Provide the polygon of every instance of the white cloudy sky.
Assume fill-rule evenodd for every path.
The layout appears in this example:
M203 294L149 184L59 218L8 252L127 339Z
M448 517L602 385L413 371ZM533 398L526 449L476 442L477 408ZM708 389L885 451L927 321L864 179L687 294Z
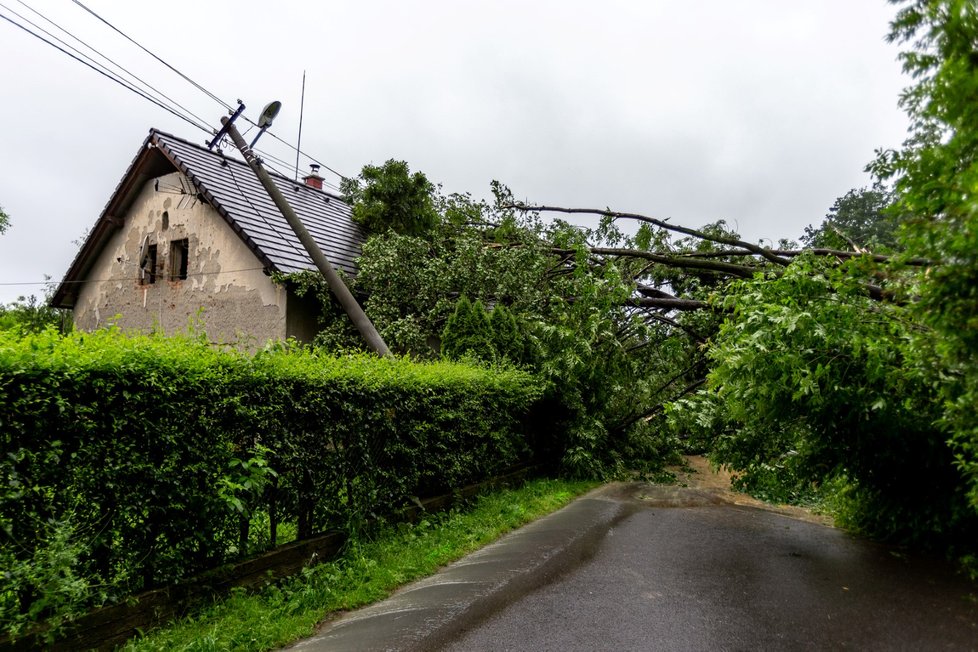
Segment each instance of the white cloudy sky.
M584 2L577 0L328 0L309 2L83 0L88 7L225 101L244 100L253 119L269 99L285 104L273 132L295 143L303 69L308 74L302 148L344 174L355 175L364 163L400 158L449 190L486 195L492 178L508 184L518 197L554 205L604 207L650 214L693 226L724 218L751 239L799 236L807 223L818 223L835 198L870 181L863 170L876 148L899 146L907 123L895 103L904 84L894 47L883 40L895 9L883 0L670 0ZM207 134L116 85L0 19L0 204L12 218L12 228L0 238L0 303L43 290L44 274L60 279L76 252L76 241L96 219L151 126L200 142ZM117 61L214 126L223 108L68 0L0 0L0 15L22 22L13 11L69 41L29 6ZM295 154L267 137L261 142L272 154L292 162Z

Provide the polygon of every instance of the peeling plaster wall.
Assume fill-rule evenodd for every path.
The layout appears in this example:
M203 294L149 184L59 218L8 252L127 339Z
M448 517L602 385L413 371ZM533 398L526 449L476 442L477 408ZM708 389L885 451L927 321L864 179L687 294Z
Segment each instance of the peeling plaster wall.
M260 348L269 340L283 340L287 334L287 292L263 274L260 262L211 206L182 190L193 187L181 173L174 172L147 183L125 216L124 226L115 233L89 272L74 308L75 325L82 330L92 330L113 322L125 330L160 330L168 334L186 330L188 323L200 321L212 342L234 343L248 349ZM141 244L147 235L149 244L157 245L156 283L140 283L139 256ZM171 242L188 239L187 276L186 280L171 280L174 264Z

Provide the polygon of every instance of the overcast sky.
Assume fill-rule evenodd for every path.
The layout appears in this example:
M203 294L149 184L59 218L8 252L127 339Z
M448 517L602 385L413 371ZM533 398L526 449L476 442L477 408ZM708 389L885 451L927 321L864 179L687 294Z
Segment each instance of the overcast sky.
M908 82L900 73L896 47L884 41L895 8L882 0L676 0L619 1L443 0L280 2L173 0L165 3L83 0L85 5L224 101L242 100L255 120L266 102L278 98L284 105L272 131L294 144L297 136L302 74L307 73L302 148L342 174L355 175L363 164L401 158L447 190L485 196L493 178L508 184L517 197L543 203L639 212L694 226L724 218L749 239L798 237L808 223L818 224L837 196L871 181L862 170L877 148L900 146L907 122L897 107L898 92ZM44 274L60 280L78 248L74 242L93 224L152 126L200 143L208 136L0 19L0 204L11 217L12 226L0 239L0 303L43 290ZM24 6L28 5L121 64L213 126L226 110L69 0L0 0L0 14L15 19L14 10L65 40L70 39ZM266 136L259 146L294 165L295 153Z

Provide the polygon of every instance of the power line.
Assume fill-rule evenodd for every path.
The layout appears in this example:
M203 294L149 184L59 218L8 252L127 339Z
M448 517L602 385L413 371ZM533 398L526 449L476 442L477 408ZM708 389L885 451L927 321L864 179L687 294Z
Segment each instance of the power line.
M233 165L229 159L219 147L218 151L225 163L233 182L239 193L246 201L255 213L266 225L272 232L278 234L283 242L287 244L293 251L299 255L300 259L309 257L308 252L301 251L296 247L292 241L284 236L279 229L276 229L251 201L249 195L243 191L238 182L233 169ZM235 159L230 158L236 164L240 162Z
M280 165L288 167L290 166L290 163L278 157L273 155L265 150L263 150L256 148L252 148L252 150L260 155L263 160L270 160L275 162Z
M150 96L134 86L75 55L7 16L0 13L1 18L48 45L97 72L97 73L118 84L193 126L207 133L212 133L211 129L198 123L169 106Z
M287 179L294 180L294 177L286 171L283 171L282 166L289 170L291 163L271 154L265 150L257 148L251 148L255 153L259 154L264 165ZM324 181L324 185L339 192L341 189L337 185ZM253 128L249 126L245 133Z
M290 167L291 164L260 149L254 148L253 151L260 155L260 158L265 166L287 179L295 180L287 171L283 171L281 166ZM324 180L323 185L337 192L342 192L339 186ZM269 162L273 160L276 164Z
M73 0L73 2L97 19L135 45L172 71L201 91L228 110L233 110L233 107L228 103L223 101L214 94L146 48L116 27L101 16L78 0Z
M265 132L294 151L306 157L314 163L331 172L341 179L345 179L350 178L346 175L344 175L312 156L300 150L295 146L281 138L272 132L270 131ZM252 123L252 121L246 117L245 119Z
M105 65L98 62L22 15L0 2L0 6L64 46L60 46L5 15L0 14L1 18L98 73L209 135L214 132L206 120L197 115L115 61L22 1L18 0L20 4L99 56L148 89L149 93L145 92L108 69ZM80 7L198 89L219 104L230 110L230 105L123 32L101 16L78 0L72 1ZM342 179L348 177L268 130L270 136L284 145ZM255 150L265 157L288 169L292 164L263 150ZM287 173L269 164L278 173L289 178ZM327 187L340 191L339 186L326 182ZM245 120L255 126L255 122L244 115ZM72 50L75 54L64 48Z
M211 275L220 275L238 273L253 271L262 271L266 267L251 267L232 270L225 270L202 272L188 272L187 277L199 277ZM78 285L88 283L113 282L132 280L131 276L116 277L101 279L63 280L59 282L66 285ZM27 286L50 285L57 285L58 283L49 278L49 280L36 282L0 282L0 286Z
M232 105L222 100L217 96L167 62L118 28L79 0L72 1L91 15L165 66L208 96L229 111L234 111ZM347 177L311 155L301 150L296 146L280 137L270 130L266 133L298 154L304 156L324 169L331 172L341 179L346 179ZM257 126L255 122L246 116L242 117L252 125ZM292 164L286 163L287 168Z
M273 155L266 151L253 147L253 151L260 155L260 157L266 166L285 177L294 180L294 177L289 172L292 165L291 163ZM335 187L334 185L324 182L324 185ZM270 163L272 160L275 164ZM286 171L283 171L283 166Z
M154 94L157 99L163 98L172 105L180 109L187 115L192 117L205 124L207 120L196 114L124 67L88 43L21 0L16 0L20 4L65 34L93 52ZM0 3L0 7L5 9L71 50L102 69L108 71L108 68L35 23L2 3ZM114 77L115 73L110 72Z

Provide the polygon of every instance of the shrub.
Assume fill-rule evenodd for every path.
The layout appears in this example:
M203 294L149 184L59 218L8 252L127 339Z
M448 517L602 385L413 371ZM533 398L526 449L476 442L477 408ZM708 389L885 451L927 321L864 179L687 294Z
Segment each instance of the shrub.
M63 582L64 587L99 586L85 604L118 599L131 593L172 582L248 553L251 521L268 523L270 543L281 523L293 523L301 538L325 529L345 527L371 513L384 513L403 507L408 496L434 494L477 481L530 458L525 416L542 391L530 375L512 370L489 370L448 362L425 364L363 356L339 358L282 345L253 356L210 348L202 338L127 337L112 331L61 336L50 330L22 338L0 331L0 527L6 533L1 558L22 565L59 542L60 550L78 550L78 559L66 566L80 583ZM47 598L43 585L26 581L15 586L6 582L0 597L6 614L12 600L28 610ZM47 524L63 522L70 514L74 531L85 532L85 545L77 549L46 535ZM57 603L35 614L45 619L58 611ZM76 593L64 603L77 607Z

